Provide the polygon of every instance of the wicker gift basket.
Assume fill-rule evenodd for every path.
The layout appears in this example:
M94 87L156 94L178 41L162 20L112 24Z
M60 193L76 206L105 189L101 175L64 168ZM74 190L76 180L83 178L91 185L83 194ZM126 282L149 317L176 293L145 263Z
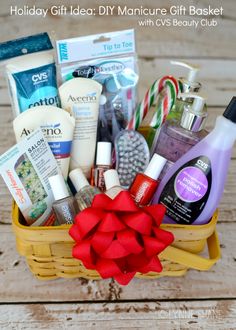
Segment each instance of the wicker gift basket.
M12 211L13 219L13 227L16 237L16 243L19 254L25 257L31 271L38 279L45 280L60 278L76 278L80 277L90 279L100 279L99 274L93 270L86 269L80 261L72 257L72 249L74 242L68 233L70 225L53 226L43 227L32 227L21 225L21 214L16 204L14 202ZM204 225L192 225L164 224L160 227L174 234L175 239L172 245L167 247L159 256L164 270L160 273L150 272L146 274L137 273L136 277L149 279L164 276L181 276L185 274L188 269L194 269L202 271L210 269L220 257L220 247L216 227L218 212L216 210L210 222ZM206 246L209 257L198 255L203 251Z

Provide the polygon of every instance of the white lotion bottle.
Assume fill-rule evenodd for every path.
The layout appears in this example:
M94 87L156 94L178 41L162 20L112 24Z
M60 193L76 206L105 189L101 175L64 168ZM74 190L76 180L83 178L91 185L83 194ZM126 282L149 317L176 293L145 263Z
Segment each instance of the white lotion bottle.
M75 127L72 145L70 166L70 170L80 167L88 179L89 178L94 161L96 145L97 129L99 110L99 102L102 90L102 85L92 79L82 78L74 78L64 83L59 89L59 96L60 94L62 108L71 113L75 119Z
M40 127L45 137L60 168L65 179L67 179L69 167L71 148L73 138L73 134L75 125L75 119L67 112L62 109L52 106L38 106L23 112L15 118L13 122L13 126L17 142L18 142L33 131Z

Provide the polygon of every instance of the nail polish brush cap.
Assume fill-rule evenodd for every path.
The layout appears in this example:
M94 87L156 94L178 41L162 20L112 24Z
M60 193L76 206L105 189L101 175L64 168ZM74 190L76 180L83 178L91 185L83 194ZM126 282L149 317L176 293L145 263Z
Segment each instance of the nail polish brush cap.
M229 104L225 110L223 114L224 117L229 120L233 122L234 123L236 123L236 97L234 96L231 100Z
M104 178L105 182L106 190L108 190L113 187L118 186L120 186L120 183L118 173L115 169L111 169L104 172Z
M80 168L79 168L72 170L69 174L69 176L73 184L73 185L77 192L79 191L86 186L89 186L89 183L85 176Z
M149 164L144 172L145 175L155 180L157 180L160 175L161 172L163 168L166 163L167 159L155 153L152 158Z
M60 200L62 199L70 196L70 194L67 188L64 178L62 174L57 174L59 175L52 176L48 178L50 186L51 186L53 194L55 200Z
M110 142L98 142L97 145L96 165L111 165L111 148L112 146Z

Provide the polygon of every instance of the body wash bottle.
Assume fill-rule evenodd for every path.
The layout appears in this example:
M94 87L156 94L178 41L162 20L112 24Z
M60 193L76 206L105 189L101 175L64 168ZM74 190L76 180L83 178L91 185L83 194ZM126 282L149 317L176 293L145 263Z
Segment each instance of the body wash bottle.
M59 174L54 176L49 177L49 181L55 200L55 201L52 206L56 216L57 222L59 225L66 224L72 224L74 220L74 218L78 212L78 209L77 204L73 196L71 196L67 188L63 175Z
M120 192L124 190L121 186L120 184L118 172L114 169L109 169L111 170L107 170L104 174L104 177L106 190L105 194L111 198L112 199L114 199Z
M217 118L215 128L203 139L177 161L164 177L159 186L153 199L152 204L162 203L166 208L166 215L164 219L164 223L193 224L200 225L209 222L220 201L224 188L233 146L236 138L236 97L233 97L223 115Z
M198 94L188 93L190 94L181 94L184 96L188 95L195 100L191 105L185 105L183 113L179 123L174 124L174 122L168 121L163 125L160 131L156 145L155 150L156 153L164 157L168 160L161 174L161 179L177 160L196 144L205 137L208 133L204 128L207 117L206 107L204 107L205 101L203 97Z
M111 148L112 146L110 142L98 142L97 145L96 166L92 169L91 174L91 185L94 186L98 187L101 191L105 191L105 187L104 174L107 170L111 169L112 165Z
M78 168L73 170L69 173L69 176L77 192L75 196L80 212L81 211L86 208L91 206L94 196L102 192L96 187L94 187L90 186L85 176L80 168Z

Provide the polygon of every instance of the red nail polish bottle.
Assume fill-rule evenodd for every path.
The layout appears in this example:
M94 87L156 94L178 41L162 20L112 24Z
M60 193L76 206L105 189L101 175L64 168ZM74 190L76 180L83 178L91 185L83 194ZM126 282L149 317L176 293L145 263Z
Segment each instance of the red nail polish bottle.
M144 173L138 173L135 178L129 190L135 202L140 206L144 206L149 204L157 188L159 183L158 178L167 160L161 156L157 154L154 154L149 164Z

